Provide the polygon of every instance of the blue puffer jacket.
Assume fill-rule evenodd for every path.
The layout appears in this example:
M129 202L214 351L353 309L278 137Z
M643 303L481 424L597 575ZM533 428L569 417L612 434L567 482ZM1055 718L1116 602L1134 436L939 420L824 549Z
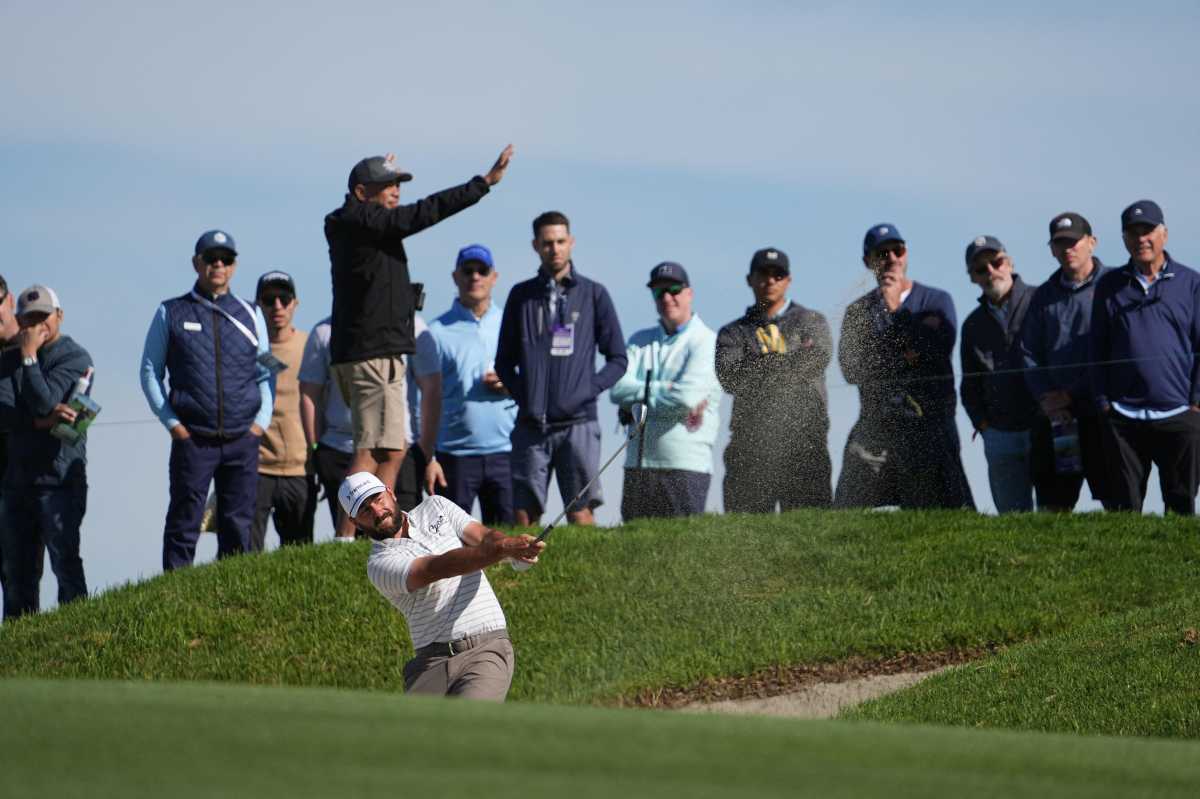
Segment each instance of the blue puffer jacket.
M206 307L190 293L164 302L169 334L166 365L170 376L170 405L184 426L201 435L234 438L244 435L253 423L261 404L258 382L257 346L223 314ZM210 300L237 319L253 334L255 330L253 307L227 292Z
M559 292L552 289L552 279L540 269L537 277L513 286L505 304L495 364L496 370L518 405L518 422L537 425L544 430L597 419L596 397L614 385L627 369L626 348L617 315L609 294L603 286L580 275L573 265ZM573 325L573 345L571 355L551 355L553 328L560 325ZM595 356L598 349L607 362L599 372L595 372Z

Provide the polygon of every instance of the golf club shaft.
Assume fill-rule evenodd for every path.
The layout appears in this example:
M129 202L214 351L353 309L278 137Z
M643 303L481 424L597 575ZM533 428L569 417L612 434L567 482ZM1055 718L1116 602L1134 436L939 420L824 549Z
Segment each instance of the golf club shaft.
M607 468L626 448L635 436L639 435L644 428L647 416L643 415L642 420L634 428L623 443L600 468L596 474L577 494L571 501L565 504L563 509L557 517L542 530L535 540L542 541L546 539L554 526L560 522L580 499L584 496Z

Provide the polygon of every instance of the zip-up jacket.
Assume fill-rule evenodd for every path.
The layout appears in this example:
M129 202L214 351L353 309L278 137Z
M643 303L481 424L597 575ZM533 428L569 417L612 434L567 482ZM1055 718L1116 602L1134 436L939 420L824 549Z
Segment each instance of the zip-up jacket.
M979 307L972 311L964 321L960 351L962 371L961 394L962 403L975 429L982 429L983 424L999 430L1022 431L1032 427L1040 409L1027 387L1023 372L1024 360L1021 348L1021 333L1035 290L1014 274L1012 288L1005 304L1004 325L989 308L986 296L980 296Z
M1088 366L1093 305L1096 286L1100 276L1111 270L1093 257L1093 272L1080 286L1064 286L1060 269L1034 291L1022 328L1021 342L1026 384L1035 400L1054 390L1065 390L1071 395L1073 415L1094 416L1096 412Z
M78 379L94 364L88 352L68 336L60 336L57 340L40 348L35 365L24 367L19 347L5 349L0 358L0 429L8 430L8 467L2 480L9 490L40 486L60 486L79 481L86 482L86 436L71 444L62 441L46 430L34 430L34 420L49 414L57 404L67 402L73 393Z
M270 423L273 406L269 371L257 361L259 355L270 351L265 321L259 308L229 293L206 297L197 285L191 292L163 303L154 317L146 338L140 369L141 387L153 412L168 430L181 423L191 432L210 437L237 438L245 434L254 423L266 430ZM234 324L224 313L228 313L242 325ZM168 373L170 385L168 392L164 380Z
M785 446L796 439L825 438L829 427L825 372L832 358L832 337L828 322L821 313L792 302L776 316L768 317L758 305L748 307L744 316L722 327L718 333L715 353L717 377L722 388L734 397L730 424L732 444Z
M1101 409L1114 402L1140 409L1163 411L1200 403L1200 374L1195 357L1200 348L1200 276L1192 269L1173 260L1167 252L1165 262L1155 281L1146 289L1139 281L1132 263L1108 272L1100 279L1095 291L1090 357L1090 372L1097 407Z
M904 420L910 424L953 419L957 403L951 358L956 338L956 316L950 295L945 291L914 282L910 292L895 313L888 312L878 289L868 292L848 306L843 322L838 350L839 365L847 382L858 385L860 393L860 420L871 423Z
M360 201L352 194L347 194L343 206L326 215L324 227L331 261L333 303L330 348L332 364L408 354L415 351L415 338L413 329L414 297L403 240L478 202L491 189L484 178L476 176L469 182L431 195L413 204L387 209L377 203Z
M721 393L714 371L716 334L694 313L692 318L674 334L668 335L661 324L635 332L627 343L628 369L611 389L610 398L616 405L627 408L638 402L646 402L648 413L642 445L627 447L625 468L673 469L704 473L712 472L712 450L719 432L719 412ZM689 415L703 403L707 403L696 425L688 425Z
M537 276L513 286L505 304L495 362L496 371L518 405L518 423L534 424L545 430L597 419L596 396L609 389L626 372L627 356L619 321L609 294L603 286L579 274L573 263L565 280L559 285L540 267ZM552 355L554 329L572 326L570 355ZM597 372L594 365L597 350L605 357L605 365Z

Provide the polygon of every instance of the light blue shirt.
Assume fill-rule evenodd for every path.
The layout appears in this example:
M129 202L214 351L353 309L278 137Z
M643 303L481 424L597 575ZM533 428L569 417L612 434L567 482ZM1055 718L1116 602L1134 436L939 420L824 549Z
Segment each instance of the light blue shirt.
M140 368L141 387L152 411L168 431L181 423L168 401L169 392L165 381L167 352L169 341L169 333L165 304L159 306L153 318L145 341ZM273 409L273 398L270 372L260 363L257 367L257 378L261 400L260 408L253 422L265 431L270 425ZM270 352L269 340L264 317L260 309L254 304L254 323L258 355Z
M307 339L298 376L300 382L322 386L321 417L322 421L319 443L344 453L354 452L351 414L331 373L330 364L329 342L331 334L331 317L326 317L314 326Z
M417 342L418 354L413 367L420 377L440 371L442 379L442 406L437 438L437 450L458 456L498 454L511 451L510 435L515 424L517 410L515 402L507 395L497 393L483 385L482 378L489 371L494 371L494 360L498 345L502 311L493 303L479 320L455 298L450 309L429 324L430 335Z
M627 344L628 366L625 375L610 389L610 397L615 404L626 407L638 402L647 401L648 413L641 464L643 468L684 470L705 473L712 472L713 449L719 430L719 411L722 393L715 371L716 333L704 324L698 315L694 315L672 335L667 335L661 324L633 333ZM638 467L638 447L632 443L627 450L625 468ZM690 413L707 401L698 425L687 424ZM647 372L650 373L649 396L645 397Z

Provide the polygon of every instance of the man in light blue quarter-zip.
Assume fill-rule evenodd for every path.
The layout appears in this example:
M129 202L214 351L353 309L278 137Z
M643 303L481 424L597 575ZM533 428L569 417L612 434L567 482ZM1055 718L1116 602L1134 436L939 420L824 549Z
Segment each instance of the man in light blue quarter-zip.
M635 332L627 343L628 369L610 391L611 400L627 413L639 401L647 407L647 421L642 438L627 449L621 511L625 521L641 517L669 517L703 513L711 479L713 447L718 433L721 390L715 371L716 334L692 311L693 293L686 270L678 263L662 262L652 269L648 283L659 318L658 325Z

